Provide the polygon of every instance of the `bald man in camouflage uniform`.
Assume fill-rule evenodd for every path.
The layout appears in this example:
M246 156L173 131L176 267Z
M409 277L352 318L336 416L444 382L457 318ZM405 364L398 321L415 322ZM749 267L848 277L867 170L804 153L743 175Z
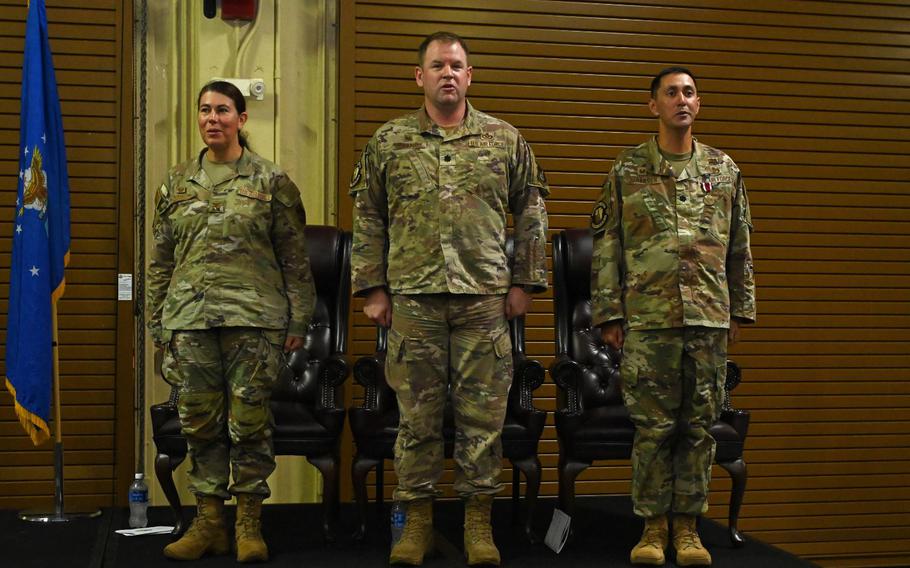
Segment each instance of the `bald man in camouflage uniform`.
M197 497L197 519L211 518L213 524L223 522L222 501L238 496L238 559L263 560L264 545L257 533L261 501L271 494L266 480L275 468L269 401L272 388L285 359L283 350L301 346L314 307L315 293L305 242L305 214L297 186L274 164L245 149L233 168L220 169L205 161L205 153L172 169L158 192L148 282L149 329L155 343L164 348L162 372L166 381L179 389L178 412L190 459L190 491ZM194 538L192 533L165 549L166 557L191 561L207 551L224 554L229 548L223 526ZM254 522L257 550L247 555L240 543L249 516ZM213 181L208 172L226 173L226 178ZM235 482L228 487L231 473Z
M601 326L604 340L615 349L623 349L621 368L624 401L637 428L632 457L632 496L635 514L647 520L642 538L631 554L632 563L662 565L668 541L667 513L674 513L674 544L678 565L710 565L711 556L701 543L695 528L695 517L705 512L715 444L707 429L718 419L724 392L727 344L737 340L739 324L755 321L754 283L750 239L752 226L747 195L739 167L724 153L695 141L691 128L700 106L694 77L685 68L669 68L654 78L649 108L659 119L659 136L619 154L605 183L602 197L593 210L592 308L594 325Z
M546 290L545 248L547 221L544 200L549 188L528 144L513 126L474 109L464 97L472 74L464 41L450 33L430 35L421 46L415 76L425 95L423 108L381 126L367 144L355 169L351 187L355 213L352 273L354 294L368 297L363 311L378 325L390 326L385 374L397 395L401 417L395 449L395 467L399 482L394 498L409 504L403 538L391 549L390 562L417 565L432 547L432 500L438 493L436 485L443 471L443 410L449 390L455 414L455 490L466 500L465 549L469 564L499 564L500 558L492 538L489 515L493 495L501 490L501 434L512 377L512 361L507 319L525 314L532 293ZM515 253L511 267L506 254L507 214L513 214Z

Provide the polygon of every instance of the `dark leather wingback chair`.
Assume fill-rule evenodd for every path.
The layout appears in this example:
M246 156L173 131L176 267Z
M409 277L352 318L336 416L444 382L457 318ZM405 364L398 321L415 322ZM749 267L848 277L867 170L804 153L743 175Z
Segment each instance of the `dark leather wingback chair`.
M624 406L620 391L619 356L602 342L599 330L591 326L591 278L592 236L588 230L568 229L556 235L553 242L554 306L556 321L556 358L550 368L550 373L557 385L557 412L555 418L560 450L559 469L560 508L572 515L575 478L596 460L630 459L635 429ZM738 516L745 489L747 475L743 452L749 421L749 412L730 407L729 392L740 383L740 369L734 362L728 362L727 391L720 420L709 429L717 444L715 461L731 475L732 485L728 520L731 539L737 547L745 542L737 529Z
M350 370L346 360L350 290L350 234L330 226L306 226L307 247L317 294L315 309L306 334L303 348L290 354L288 365L281 372L271 398L271 409L274 421L273 441L276 455L305 456L323 475L324 535L327 540L333 540L333 529L337 516L339 493L340 440L345 416L342 394L342 386ZM187 444L181 433L176 404L179 393L173 388L169 400L150 407L154 442L157 449L155 464L156 476L175 515L175 534L184 531L179 499L173 479L173 471L187 456Z
M395 393L388 385L384 370L387 343L387 329L378 327L377 347L375 355L362 357L354 365L354 379L365 388L362 406L349 408L349 417L356 444L356 453L352 466L352 479L360 516L358 537L362 538L366 530L367 502L367 473L375 468L377 501L381 511L383 500L383 460L394 458L394 444L398 434L399 412ZM541 481L541 466L536 452L546 418L546 412L533 406L533 393L543 382L545 370L538 361L527 358L524 351L524 318L516 318L510 322L514 373L502 437L503 456L513 464L512 494L514 523L519 523L519 471L524 473L527 485L526 498L525 533L533 542L532 519ZM455 434L454 419L451 404L446 404L443 429L445 456L452 458Z

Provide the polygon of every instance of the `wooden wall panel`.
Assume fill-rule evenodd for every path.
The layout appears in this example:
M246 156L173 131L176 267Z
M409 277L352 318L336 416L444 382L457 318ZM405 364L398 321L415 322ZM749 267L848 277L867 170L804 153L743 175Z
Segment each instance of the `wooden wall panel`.
M71 192L71 261L66 273L67 289L58 306L66 505L86 508L125 503L126 485L133 469L134 449L132 414L132 303L117 304L117 272L132 272L132 147L131 4L110 0L83 0L76 9L66 0L47 0L48 27L57 77L66 138ZM5 347L5 336L15 180L18 164L20 88L27 3L17 0L0 0L0 179L7 180L0 187L0 294L4 298L0 314L0 352ZM34 448L15 418L11 397L5 391L0 397L0 508L52 508L54 491L53 443Z
M910 472L910 262L910 74L910 2L903 1L665 0L574 1L461 0L454 9L448 0L342 0L341 23L339 180L349 180L353 163L373 131L385 121L420 106L422 97L412 78L416 48L423 36L439 29L455 31L467 39L475 72L469 94L474 106L515 124L532 144L554 190L548 202L551 230L587 226L590 209L617 152L654 134L657 125L646 109L650 76L672 63L689 66L697 74L703 108L695 126L698 139L727 151L743 169L753 207L755 265L758 284L759 324L744 330L744 341L730 353L744 368L745 382L735 393L734 403L753 412L746 457L751 473L740 525L752 535L827 566L894 566L910 564L910 496L906 481ZM548 365L554 350L551 294L537 299L528 320L529 353ZM628 463L601 463L590 469L578 480L578 494L620 494L628 492ZM557 448L551 414L540 450L545 468L543 493L555 495ZM370 352L374 333L354 301L353 357ZM729 482L726 474L715 472L710 516L724 520ZM555 388L550 381L539 390L538 407L554 410ZM339 188L342 226L351 227L350 198Z

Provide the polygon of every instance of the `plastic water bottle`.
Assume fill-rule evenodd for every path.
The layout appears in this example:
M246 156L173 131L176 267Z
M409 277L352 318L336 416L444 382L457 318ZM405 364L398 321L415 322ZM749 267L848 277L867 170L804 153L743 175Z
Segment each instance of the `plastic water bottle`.
M145 482L143 473L135 473L135 479L129 489L129 505L130 509L129 524L129 528L142 528L147 526L148 522L147 516L148 498L148 488Z
M394 546L401 538L406 521L406 509L400 501L394 501L391 511L391 520L390 524L391 530L391 539Z

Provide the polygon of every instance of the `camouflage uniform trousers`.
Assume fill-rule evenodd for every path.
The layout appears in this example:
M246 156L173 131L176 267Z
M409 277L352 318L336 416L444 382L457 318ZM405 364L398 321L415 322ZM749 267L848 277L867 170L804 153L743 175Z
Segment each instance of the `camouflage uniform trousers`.
M629 330L625 337L621 370L624 402L636 427L632 458L632 498L635 515L648 518L670 512L693 515L703 514L708 508L707 497L716 445L708 430L717 419L722 405L726 372L727 330L701 327L686 327L660 330Z
M224 327L211 329L174 331L163 358L162 373L167 382L179 389L178 411L183 434L187 441L191 468L189 472L190 491L196 495L213 496L230 499L231 494L248 493L269 496L270 492L266 479L276 469L272 439L272 419L269 404L272 389L284 360L283 345L286 331L246 327ZM234 482L228 491L229 473L233 475Z
M399 482L393 498L402 501L436 497L439 493L435 486L442 474L444 460L443 417L447 396L451 397L456 429L454 446L455 476L454 490L464 498L478 494L495 494L501 490L502 447L501 437L512 379L512 356L508 325L504 315L505 296L499 295L425 294L427 295L393 295L393 313L386 362L386 373L390 386L396 392L400 414L399 432L395 446L395 469Z

